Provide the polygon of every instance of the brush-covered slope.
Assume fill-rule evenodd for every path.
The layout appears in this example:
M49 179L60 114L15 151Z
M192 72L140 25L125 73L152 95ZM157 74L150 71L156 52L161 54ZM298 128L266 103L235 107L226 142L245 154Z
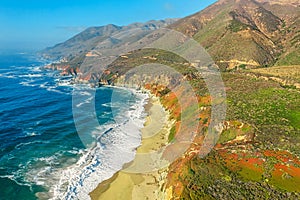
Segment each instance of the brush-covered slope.
M299 28L300 7L296 0L283 1L279 0L274 1L258 0L221 0L200 12L182 19L169 26L169 27L193 37L205 47L215 60L217 64L223 68L232 68L242 66L256 67L276 64L299 64Z
M299 48L300 34L300 9L298 0L278 0L274 1L260 0L220 0L202 11L182 19L178 20L151 21L143 24L137 23L122 27L113 25L89 28L65 42L44 50L42 54L47 57L56 58L66 58L67 63L62 64L76 70L84 75L80 78L87 80L93 79L94 81L99 78L97 74L102 73L104 66L97 66L97 62L99 58L96 54L106 48L106 50L118 48L125 48L128 44L137 43L153 30L169 25L168 28L176 30L192 37L201 44L205 48L222 70L238 68L249 68L265 66L282 65L300 65L300 52ZM127 34L134 29L142 29L146 31L137 31L133 34ZM127 36L120 40L115 38L114 35L123 35ZM106 43L110 45L104 47L102 43ZM131 64L125 61L124 65L129 65Z

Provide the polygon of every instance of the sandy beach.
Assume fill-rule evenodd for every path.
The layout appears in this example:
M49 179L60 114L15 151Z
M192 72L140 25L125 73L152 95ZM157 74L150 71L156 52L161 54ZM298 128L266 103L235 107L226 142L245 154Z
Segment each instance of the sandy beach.
M118 172L111 178L103 182L93 191L90 194L92 200L105 200L109 199L114 200L122 200L159 199L164 199L165 194L160 190L162 187L167 174L167 168L157 171L146 173L128 173L123 170ZM142 130L142 144L137 150L137 154L142 153L148 153L159 150L160 148L168 143L168 135L173 123L169 120L169 116L160 103L157 97L152 96L149 100L149 104L145 105L145 110L148 114L144 127Z

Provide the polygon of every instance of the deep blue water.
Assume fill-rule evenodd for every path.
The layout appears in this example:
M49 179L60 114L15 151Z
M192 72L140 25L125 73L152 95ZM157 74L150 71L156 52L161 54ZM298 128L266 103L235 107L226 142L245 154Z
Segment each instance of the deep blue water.
M124 159L112 165L107 169L105 164L114 163L114 153L120 151L114 149L116 144L121 148L134 149L140 143L140 137L137 130L142 122L141 107L135 105L145 98L126 90L113 88L91 89L84 85L68 85L70 77L61 77L58 72L43 69L44 61L39 61L32 55L0 55L0 183L0 199L7 200L11 199L15 200L48 199L53 197L62 199L85 198L78 190L85 187L90 189L95 186L90 184L98 176L100 182L109 177L124 163L132 159L132 152L124 155ZM141 120L132 129L133 134L127 137L128 133L120 133L123 126L133 126L128 121L129 115L136 120ZM95 115L86 108L95 108ZM90 120L94 118L96 121Z

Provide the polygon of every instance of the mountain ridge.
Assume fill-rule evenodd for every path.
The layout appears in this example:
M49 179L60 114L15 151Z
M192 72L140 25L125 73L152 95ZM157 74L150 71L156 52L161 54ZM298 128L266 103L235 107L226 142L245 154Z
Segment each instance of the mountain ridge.
M143 23L133 23L125 26L121 26L110 24L103 26L94 27L90 27L67 40L52 47L49 47L39 52L43 57L55 59L68 58L66 59L71 60L75 57L81 54L86 53L93 49L97 44L110 38L111 35L121 33L135 28L139 28L147 30L151 30L151 29L155 30L164 27L177 20L178 19L167 19L163 20L151 20L147 22Z
M240 64L231 60L239 60L242 62L251 63L248 67L268 66L272 66L280 60L282 54L287 53L288 45L281 43L281 40L287 40L294 37L286 34L291 26L299 19L300 13L299 6L294 5L293 1L289 1L293 3L284 4L279 0L281 9L278 9L278 4L275 3L271 4L267 1L262 0L258 1L252 0L221 0L201 11L185 18L181 19L169 26L171 28L184 33L192 37L203 45L212 56L217 64L224 69L238 67ZM296 27L295 34L300 30Z
M171 19L156 21L151 21L144 23L134 23L127 26L123 26L110 25L98 27L91 27L63 43L58 44L41 52L46 57L49 55L57 59L65 57L69 61L83 59L84 55L95 48L98 43L109 39L112 44L119 42L109 37L114 34L124 32L131 29L140 28L151 30L155 30L164 27L178 31L192 37L204 47L212 57L217 65L223 70L237 69L241 67L256 68L277 65L300 65L298 58L300 55L299 47L300 23L300 8L297 0L277 0L272 2L265 0L220 0L201 11L194 14L178 20ZM147 34L136 37L137 41ZM82 63L77 61L74 63Z
M179 56L166 51L155 49L136 49L125 54L121 54L114 62L99 62L100 59L111 56L109 53L124 52L119 50L126 50L127 41L133 44L149 39L142 34L137 37L132 36L124 42L114 37L105 37L106 44L94 47L73 57L69 56L66 61L50 67L62 70L64 74L73 74L77 80L89 83L125 86L126 75L138 75L129 70L144 64L155 63L171 67L183 75L181 79L176 77L171 80L158 70L157 74L147 67L148 74L155 75L154 80L146 76L131 77L129 86L144 87L158 97L170 114L170 119L175 120L175 124L170 131L169 139L176 142L176 135L179 129L193 132L181 122L182 106L177 97L186 94L181 87L182 80L189 81L197 96L201 112L197 120L200 128L197 132L197 136L188 150L168 167L166 182L159 186L159 191L167 193L170 198L197 199L299 199L300 195L298 186L300 182L299 152L299 90L290 81L299 83L299 4L295 1L276 0L272 3L265 0L222 0L199 12L170 24L167 28L182 32L198 41L210 54L222 70L221 75L225 86L227 108L225 121L221 125L223 130L213 150L202 159L199 155L211 120L212 97L203 78L200 73L195 72L194 66ZM168 87L169 83L173 83L180 88L177 96ZM281 64L281 67L268 67ZM158 85L161 79L164 85ZM101 63L112 63L107 66ZM104 47L106 51L99 51ZM287 68L294 73L287 72Z

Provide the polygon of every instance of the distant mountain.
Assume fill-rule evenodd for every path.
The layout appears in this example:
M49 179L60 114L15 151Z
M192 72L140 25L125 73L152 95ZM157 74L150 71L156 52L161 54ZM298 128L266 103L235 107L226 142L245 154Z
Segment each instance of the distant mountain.
M178 129L184 132L192 132L181 120L190 116L193 106L186 110L181 109L188 104L179 101L180 97L187 93L181 88L183 81L188 81L197 95L201 113L196 117L199 124L199 133L186 153L171 164L168 168L167 181L161 186L160 191L164 192L172 199L299 199L299 148L299 93L300 39L300 0L220 0L202 11L177 21L153 21L142 24L138 23L123 27L112 25L90 28L67 41L42 51L43 55L55 58L66 58L60 63L55 63L47 67L61 70L62 75L71 74L75 76L75 82L85 82L95 86L118 83L124 85L126 78L133 85L143 85L159 98L175 122L170 131L169 140L175 142ZM203 75L194 69L194 64L177 55L160 49L140 48L161 36L157 31L150 32L165 26L170 29L176 30L194 38L208 51L216 63L225 71L221 73L225 85L227 110L222 132L215 148L204 158L197 156L202 147L210 126L213 100ZM151 63L157 63L171 67L184 76L180 78L169 78L158 66L157 71L150 68L143 68L146 76L135 76L134 67ZM283 67L275 67L245 70L231 70L237 69L267 67L266 66L280 65ZM169 84L179 86L176 90L168 89ZM152 74L156 78L150 77L146 74ZM221 102L221 97L214 103ZM131 31L137 29L147 31ZM158 85L161 80L164 85ZM296 65L287 67L282 65Z
M171 28L193 37L205 47L212 56L217 64L224 69L227 68L232 68L240 66L246 66L253 67L274 65L299 64L300 26L299 20L300 18L300 9L298 0L277 0L273 1L265 0L221 0L204 10L195 14L182 19L169 26Z
M117 42L111 36L113 35L125 33L130 30L139 28L145 30L154 30L158 29L162 27L165 27L176 21L176 19L167 19L165 20L161 20L157 21L153 20L145 23L134 23L127 26L118 26L111 24L105 26L95 27L91 27L78 34L66 41L62 43L58 44L53 47L46 48L46 49L40 52L44 57L55 59L66 58L69 60L71 60L77 56L84 54L92 50L96 47L99 43L109 39L113 42ZM143 34L141 35L136 35L137 40L144 36ZM147 32L145 31L144 34Z
M153 36L147 35L153 31L165 27L181 32L193 38L201 44L208 52L212 57L217 65L224 70L264 67L276 65L300 65L300 7L299 0L221 0L203 10L188 17L177 20L172 19L156 21L151 21L144 23L136 23L126 26L109 25L105 26L89 28L63 43L55 45L42 51L43 56L56 59L67 58L62 61L62 66L54 65L49 67L56 69L63 69L63 74L79 74L77 80L91 81L98 82L100 75L107 66L104 61L99 64L99 59L110 59L108 55L103 55L98 52L105 52L116 51L120 49L127 50L127 47L138 47L139 44ZM141 57L139 58L132 54L129 59L119 60L113 64L114 68L129 68L134 63L139 63L138 59L145 57L141 52L134 52ZM166 57L171 57L165 54L159 54ZM158 59L162 62L163 58Z

